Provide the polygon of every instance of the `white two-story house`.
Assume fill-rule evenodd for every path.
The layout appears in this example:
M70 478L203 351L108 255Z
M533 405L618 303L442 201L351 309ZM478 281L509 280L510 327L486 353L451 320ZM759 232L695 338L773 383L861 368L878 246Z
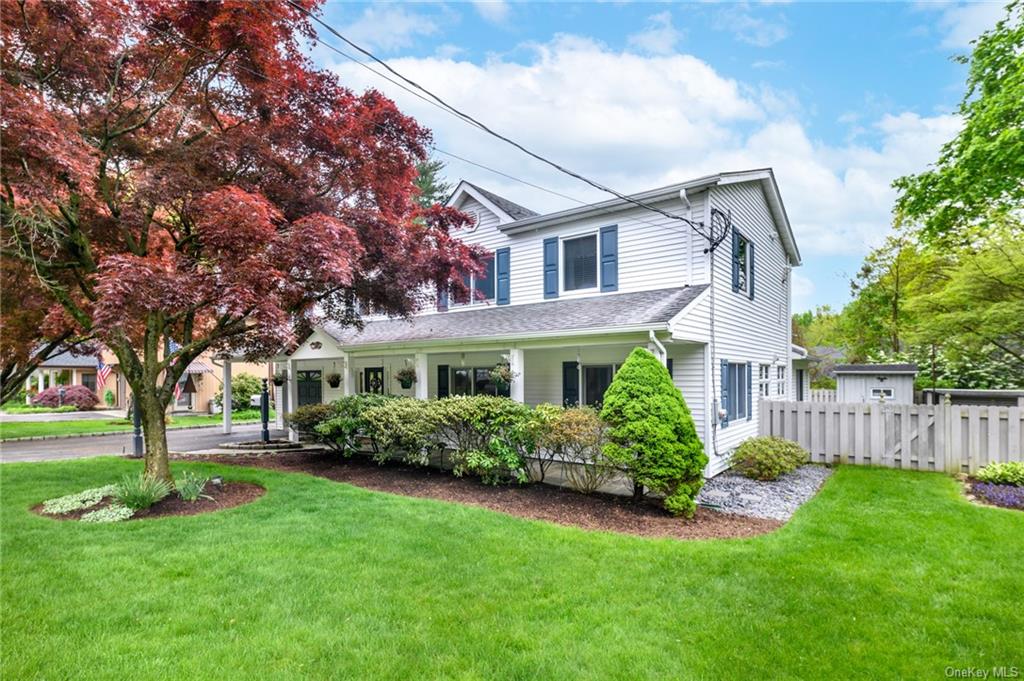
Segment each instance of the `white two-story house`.
M526 403L599 404L620 363L636 345L646 347L663 360L690 409L710 457L709 476L723 469L730 451L757 431L757 398L792 399L794 395L790 316L791 270L801 259L772 170L768 169L717 174L637 194L636 200L708 224L712 207L730 213L733 229L712 257L705 240L684 223L618 199L541 215L468 182L461 182L447 203L475 217L473 225L458 235L463 241L481 246L492 253L486 275L471 278L477 294L471 303L456 305L439 296L437 306L407 319L369 319L361 330L324 325L276 363L289 374L281 396L284 410L357 392L382 392L426 399L453 395L504 394ZM498 388L489 373L499 363L509 363L513 377L510 386ZM404 389L395 374L407 366L415 370L416 382Z

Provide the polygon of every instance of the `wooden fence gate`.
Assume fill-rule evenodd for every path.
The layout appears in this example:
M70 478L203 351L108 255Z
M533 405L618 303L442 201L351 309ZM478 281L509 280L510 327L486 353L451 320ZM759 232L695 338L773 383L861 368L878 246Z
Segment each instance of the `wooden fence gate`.
M954 473L965 472L972 473L990 462L1024 461L1024 410L1018 407L961 405L925 405L862 403L762 401L759 410L759 432L796 441L811 453L811 462L863 464Z

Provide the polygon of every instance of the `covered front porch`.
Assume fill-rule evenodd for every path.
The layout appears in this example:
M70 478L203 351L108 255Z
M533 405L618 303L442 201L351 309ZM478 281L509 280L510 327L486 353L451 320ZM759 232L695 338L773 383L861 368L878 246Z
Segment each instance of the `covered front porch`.
M606 334L557 339L518 339L511 341L417 343L346 347L318 330L289 356L275 360L275 373L288 376L285 384L278 389L278 426L284 427L283 414L303 405L327 403L344 396L361 393L373 393L429 399L461 395L499 395L532 405L544 403L599 406L618 368L636 346L648 348L666 364L692 412L699 433L703 435L706 398L703 379L708 369L704 343L672 341L667 334L636 333ZM493 380L492 369L506 364L511 372L508 383ZM415 382L399 380L411 370L415 374Z

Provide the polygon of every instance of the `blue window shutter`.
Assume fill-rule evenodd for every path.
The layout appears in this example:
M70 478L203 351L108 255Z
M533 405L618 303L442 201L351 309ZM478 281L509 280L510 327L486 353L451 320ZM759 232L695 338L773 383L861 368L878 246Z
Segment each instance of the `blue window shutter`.
M720 361L721 371L721 403L720 407L724 410L726 415L721 421L721 427L724 428L728 426L729 420L729 389L730 367L728 361L724 359Z
M543 256L544 270L543 274L544 282L544 298L557 298L559 289L558 284L558 258L559 246L557 237L552 237L544 240L543 245Z
M739 270L738 266L739 252L739 237L734 228L731 233L732 237L732 246L731 250L732 254L732 289L734 292L739 290Z
M668 371L670 378L673 378L674 383L673 372L673 358L667 358L666 363L666 367Z
M746 394L747 405L746 409L748 421L752 419L752 362L747 362L746 366L747 382L746 380L747 396Z
M437 397L440 398L448 397L450 392L449 383L449 365L438 365L437 370Z
M618 287L618 250L617 225L600 228L600 252L601 274L601 291L616 291Z
M576 361L563 362L563 406L570 407L576 406L580 403L579 396L579 372L578 365Z
M496 301L498 305L506 305L510 303L510 248L507 247L496 250L496 268L497 290Z
M447 311L449 306L449 295L446 287L439 291L437 298L437 307L438 311Z
M748 244L747 260L748 264L748 294L750 299L754 300L754 277L755 269L754 248L754 244L751 240Z

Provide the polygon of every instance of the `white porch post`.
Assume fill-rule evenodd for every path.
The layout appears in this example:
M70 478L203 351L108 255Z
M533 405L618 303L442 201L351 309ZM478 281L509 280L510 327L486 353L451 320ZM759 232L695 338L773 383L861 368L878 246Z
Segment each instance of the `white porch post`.
M37 375L38 387L38 392L42 392L44 389L44 372L40 371Z
M288 409L294 411L297 407L297 384L296 369L297 363L295 360L289 359L287 363L287 399ZM299 442L299 434L297 430L289 428L288 436L290 441L295 442Z
M414 395L416 399L427 400L429 395L428 357L426 353L414 353L414 368L417 380L414 384Z
M232 426L232 400L231 377L231 359L225 357L222 370L222 389L223 393L222 406L222 415L223 423L222 430L223 434L231 434Z
M26 395L25 399L27 404L31 404L31 397L29 394L31 390L32 378L31 374L26 378L25 385L25 389Z
M512 376L510 384L510 398L517 402L525 403L525 373L524 350L517 348L511 348L508 353L509 361L509 366Z
M274 385L274 401L276 410L275 421L275 426L276 430L280 431L284 429L284 416L286 409L285 399L286 397L286 389L285 385L279 386ZM276 374L279 370L278 363L273 363L273 369Z
M70 385L73 386L78 385L78 378L79 374L77 369L71 369Z
M342 387L344 396L350 396L355 394L354 375L355 377L352 364L352 356L348 353L342 353L343 367L343 383Z

